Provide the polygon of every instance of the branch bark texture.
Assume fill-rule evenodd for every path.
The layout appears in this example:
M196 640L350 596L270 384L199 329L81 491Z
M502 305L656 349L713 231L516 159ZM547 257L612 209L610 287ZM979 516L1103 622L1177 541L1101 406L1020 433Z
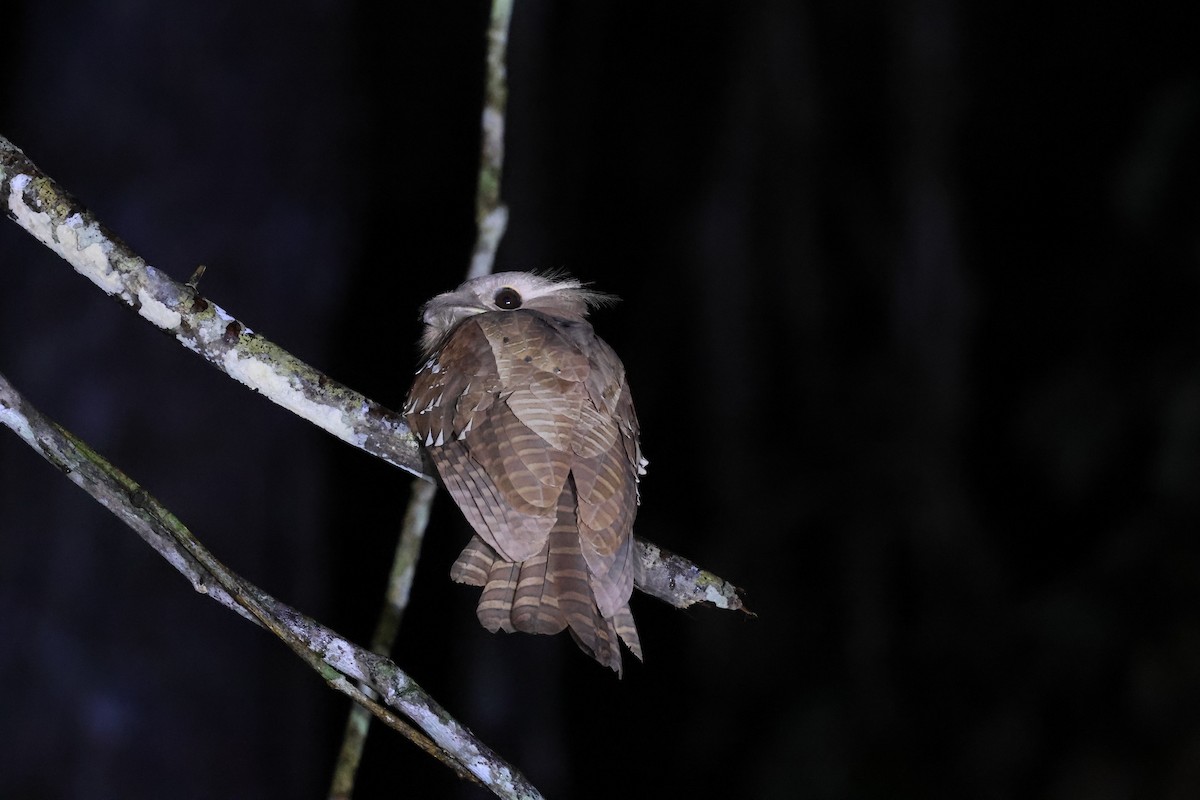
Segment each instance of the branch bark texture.
M423 468L420 450L400 415L333 380L255 332L187 284L178 283L137 255L44 173L13 144L0 135L0 200L14 221L73 266L83 276L222 371L340 439L412 473L429 478Z
M398 413L333 380L250 329L185 283L177 283L133 252L7 139L0 135L0 197L10 218L73 266L83 276L221 370L280 405L348 443L422 478L435 480L425 467L419 445ZM639 564L635 577L636 588L681 609L699 601L734 610L743 609L736 588L679 556L661 559L662 550L638 537Z
M103 459L88 446L36 410L0 374L0 423L13 430L20 438L132 528L192 583L195 589L275 633L308 661L332 686L367 706L390 726L405 732L405 725L360 693L353 681L361 681L374 689L387 705L414 722L437 748L418 743L434 754L439 749L450 757L450 761L503 798L537 798L541 796L528 781L457 721L391 660L359 647L332 630L293 609L232 573L199 543L186 527L139 485Z
M137 255L6 139L0 135L0 200L11 218L105 292L233 378L352 445L431 482L420 448L400 415L327 377L252 330L199 293L193 282L179 284ZM362 649L262 592L225 569L181 524L141 488L66 431L39 415L0 375L0 421L123 520L190 581L195 589L275 633L337 688L441 758L448 752L456 766L504 797L538 797L536 790L446 713L389 659ZM640 590L681 608L700 602L728 609L744 609L736 587L684 559L638 539L635 581ZM480 228L473 269L490 270L505 220L498 193L502 149L504 85L490 79L479 192ZM490 45L504 47L511 1L497 0ZM409 733L404 723L353 682L357 680L374 689L385 704L413 720L429 738Z

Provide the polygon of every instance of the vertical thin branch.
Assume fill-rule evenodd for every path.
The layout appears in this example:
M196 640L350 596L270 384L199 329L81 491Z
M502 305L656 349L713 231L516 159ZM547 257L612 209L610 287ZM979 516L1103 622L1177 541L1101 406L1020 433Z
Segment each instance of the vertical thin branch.
M473 278L492 273L496 252L507 225L508 209L501 201L501 183L504 154L504 135L508 89L507 85L506 58L508 36L514 0L493 0L488 36L487 71L484 105L481 124L482 132L481 158L476 200L477 239L467 278Z
M403 614L410 596L412 584L430 514L430 506L436 490L436 485L423 479L415 479L412 483L409 505L407 509L388 584L387 600L371 643L372 650L384 654L389 651L396 638Z
M371 650L384 657L388 656L395 641L409 597L436 485L420 478L412 482L410 498L389 577L386 599L371 641ZM357 770L362 757L372 715L369 709L359 704L353 704L349 713L329 793L330 800L347 800L352 796ZM363 692L375 699L375 692L362 683Z
M506 56L508 35L514 0L493 0L488 35L485 99L481 124L481 154L476 201L477 238L467 278L477 277L492 272L497 250L507 225L507 209L499 199L503 167L505 118L507 98ZM371 645L373 651L386 657L393 647L407 601L436 487L423 480L415 480L413 486L389 581L389 589ZM353 793L356 776L369 731L371 715L367 708L356 704L351 707L329 792L329 800L349 800Z

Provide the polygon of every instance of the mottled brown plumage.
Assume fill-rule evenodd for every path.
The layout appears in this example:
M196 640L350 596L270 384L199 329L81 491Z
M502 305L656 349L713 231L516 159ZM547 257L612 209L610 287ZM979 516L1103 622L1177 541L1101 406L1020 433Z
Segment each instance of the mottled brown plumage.
M444 484L476 532L450 571L453 580L483 587L476 615L487 630L552 634L568 629L579 646L601 663L621 673L620 639L640 659L643 655L628 603L633 588L632 528L638 502L637 483L645 464L638 442L638 425L621 361L585 320L588 306L607 298L572 281L510 271L475 279L425 304L423 348L427 359L415 379L403 412L412 430L422 440Z

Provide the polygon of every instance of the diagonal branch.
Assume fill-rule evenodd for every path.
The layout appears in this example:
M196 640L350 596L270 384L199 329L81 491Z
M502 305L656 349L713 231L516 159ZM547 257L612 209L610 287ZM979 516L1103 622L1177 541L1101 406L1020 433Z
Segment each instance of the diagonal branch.
M191 582L195 589L272 631L317 671L329 685L370 709L376 716L464 775L469 775L503 798L537 798L541 795L515 768L511 767L440 707L424 690L387 658L371 653L284 604L231 572L196 540L186 527L141 487L69 433L36 411L0 374L0 423L13 430L19 437L132 528ZM374 688L387 707L375 702L354 685L359 680ZM420 734L388 709L402 713L422 730Z
M423 464L421 450L399 414L334 381L244 325L188 285L175 282L132 251L4 137L0 135L0 199L11 218L102 289L221 370L280 405L352 445L416 475L435 480ZM702 601L730 610L743 610L737 588L677 555L665 560L655 555L659 549L638 538L635 585L644 592L680 608Z
M13 220L73 266L75 270L217 368L280 405L348 443L417 475L425 475L420 450L400 415L333 380L256 333L188 285L177 283L141 258L30 161L21 150L0 135L0 200Z

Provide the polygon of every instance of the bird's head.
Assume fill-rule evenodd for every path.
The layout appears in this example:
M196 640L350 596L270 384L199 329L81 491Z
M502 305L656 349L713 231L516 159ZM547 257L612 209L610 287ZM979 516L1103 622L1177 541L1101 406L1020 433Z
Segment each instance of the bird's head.
M581 321L585 319L589 307L615 301L614 296L586 288L580 281L566 276L513 271L486 275L468 280L452 291L436 295L422 307L422 319L426 326L422 338L422 348L428 356L442 339L462 321L476 314L524 309L536 310L557 318Z

